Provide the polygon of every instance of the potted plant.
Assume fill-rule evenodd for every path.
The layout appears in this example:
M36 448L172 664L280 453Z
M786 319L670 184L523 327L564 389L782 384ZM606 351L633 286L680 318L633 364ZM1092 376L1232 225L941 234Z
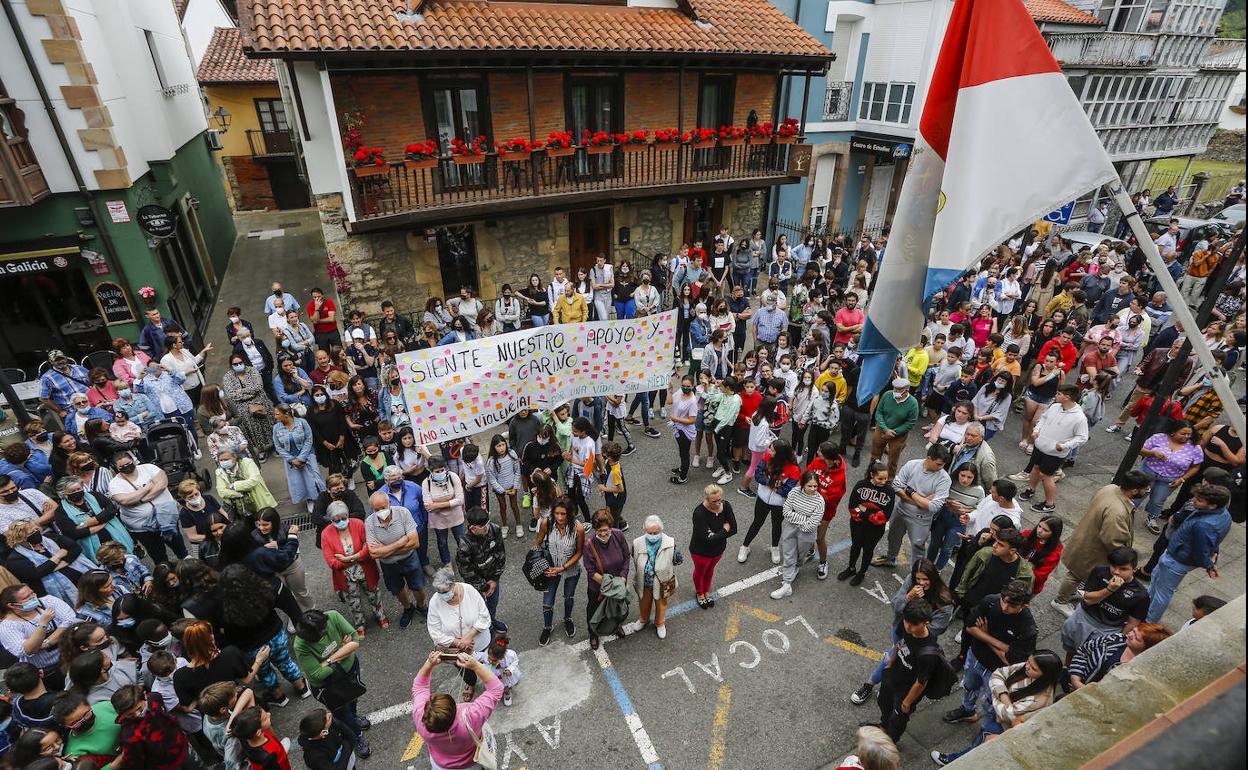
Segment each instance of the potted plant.
M385 174L388 170L384 157L383 150L379 148L359 147L353 156L354 170L356 178L366 178Z
M548 157L565 157L573 155L577 151L572 133L566 132L550 132L544 146L545 151Z
M589 154L605 154L613 152L617 141L617 136L604 131L590 132L586 130L583 135L582 144L586 149Z
M769 143L774 135L774 124L768 120L767 122L757 123L749 127L748 134L751 143Z
M616 135L617 141L621 146L624 153L631 153L644 152L648 146L647 136L648 132L644 130L636 130L631 132Z
M529 160L533 151L542 149L543 144L540 140L531 142L526 138L516 138L494 145L500 159L506 162L516 162Z
M453 162L458 165L471 165L484 163L486 151L489 145L486 138L483 134L466 142L457 138L451 140L451 152Z
M705 128L694 128L690 132L686 132L683 136L683 140L691 146L698 149L714 147L718 139L718 133L715 129Z
M778 144L790 144L795 143L800 130L799 121L793 118L785 118L783 122L775 128L775 142Z
M735 146L744 144L746 137L746 130L733 126L721 126L719 130L720 145L724 147Z
M427 139L422 142L417 142L406 145L404 152L404 167L410 170L436 168L438 161L439 148L435 140Z
M682 140L681 132L674 128L655 129L653 146L658 150L672 150L677 149Z
M154 307L156 303L156 291L153 287L147 286L143 286L137 291L145 304L150 307Z

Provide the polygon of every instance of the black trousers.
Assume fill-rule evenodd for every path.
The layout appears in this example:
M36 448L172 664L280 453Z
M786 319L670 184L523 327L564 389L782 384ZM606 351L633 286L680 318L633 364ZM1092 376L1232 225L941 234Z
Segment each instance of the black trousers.
M851 543L849 558L849 568L854 569L857 563L857 574L865 574L870 563L874 549L885 532L885 526L866 523L856 523L851 521L850 526Z
M880 710L880 725L893 741L897 742L906 730L910 716L901 712L900 706L911 686L911 682L905 681L892 682L886 671L878 696L878 703Z
M841 408L840 415L840 441L839 452L844 455L851 439L855 440L855 456L860 455L866 444L866 437L870 423L868 411L864 410L860 411L848 403Z
M687 478L690 465L692 440L681 433L676 433L676 439L680 460L679 469L679 476L682 478Z
M761 529L765 520L770 516L771 520L771 547L778 547L781 533L781 514L783 506L774 506L766 503L760 498L756 499L753 518L742 545L749 546Z

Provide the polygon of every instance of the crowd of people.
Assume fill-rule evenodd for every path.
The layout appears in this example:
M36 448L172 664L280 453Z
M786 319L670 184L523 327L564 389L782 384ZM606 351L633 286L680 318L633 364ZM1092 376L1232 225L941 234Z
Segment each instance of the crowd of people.
M947 697L961 678L961 702L944 720L979 724L968 748L932 756L944 765L1175 632L1159 623L1184 575L1199 568L1217 576L1218 545L1243 511L1244 447L1199 361L1183 354L1183 334L1201 333L1224 371L1235 371L1245 341L1243 257L1215 293L1212 319L1203 330L1185 330L1171 320L1171 301L1199 302L1206 282L1187 282L1192 296L1169 298L1160 289L1137 250L1110 242L1074 253L1029 231L1006 243L935 298L926 329L900 360L890 389L859 405L857 344L888 238L765 243L760 230L736 242L724 228L705 248L702 240L639 268L599 256L592 267L504 286L490 309L466 286L456 297L430 299L419 322L383 302L380 319L341 311L317 288L303 305L275 281L254 325L240 306L228 309L226 372L218 383L205 375L212 347L152 309L137 341L117 339L113 367L87 369L54 350L40 384L45 415L28 423L0 459L0 650L10 697L0 701L2 768L289 768L290 739L276 736L269 711L312 696L297 735L307 767L341 769L368 755L360 652L368 633L390 628L380 589L396 597L400 629L421 617L433 648L413 683L414 717L436 768L473 768L490 712L513 703L522 665L498 608L501 595L526 588L506 567L508 538L530 589L541 593L539 645L585 633L593 650L609 635L668 634L667 612L689 554L695 603L714 609L716 567L733 544L741 564L760 549L779 572L772 599L794 596L801 569L859 586L872 566L893 569L908 538L912 559L888 621L894 645L850 698L857 705L877 694L880 728L860 733L860 752L886 762L920 700ZM417 442L395 364L400 353L548 324L640 317L667 309L677 314L676 368L669 388L630 395L588 396L541 411L523 409L486 441ZM1165 422L1149 426L1138 468L1099 490L1066 534L1055 491L1098 423L1111 434L1139 428L1156 398ZM687 544L666 533L663 519L686 513L643 511L629 536L628 483L638 474L702 486ZM289 500L311 525L340 607L317 608L308 589L298 526L282 516L261 470L264 463L281 463ZM1173 274L1204 278L1229 256L1229 243L1201 242L1181 263L1175 225L1156 240ZM1065 566L1053 608L1065 616L1061 652L1037 648L1033 600L1060 564ZM629 466L635 435L662 442L664 421L674 443L670 473ZM852 544L834 566L827 533L843 502ZM431 690L431 670L454 665L464 687L460 700ZM186 437L188 462L171 464L154 444L172 428ZM1017 442L1030 458L1025 468L1002 468L991 439ZM1137 501L1157 539L1143 567L1133 524ZM1179 387L1160 393L1163 372L1180 366ZM1211 595L1196 601L1196 618L1222 605ZM903 462L906 446L923 442L922 456ZM1027 503L1039 521L1024 525Z

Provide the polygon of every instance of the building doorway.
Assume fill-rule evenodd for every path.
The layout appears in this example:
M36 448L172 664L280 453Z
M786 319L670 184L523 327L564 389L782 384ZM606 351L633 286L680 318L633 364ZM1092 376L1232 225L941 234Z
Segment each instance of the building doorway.
M299 175L295 161L273 161L268 166L268 174L274 202L277 209L284 210L307 208L310 204L308 189Z
M462 287L469 287L475 292L479 290L477 256L473 226L462 226L438 228L437 240L440 270L444 297L456 296Z
M870 179L866 205L863 217L863 230L878 230L884 226L887 214L895 169L895 164L880 165L874 166Z
M598 254L609 254L611 250L611 228L612 222L610 209L598 209L586 211L568 212L569 234L569 259L571 271L570 278L574 278L576 269L583 267L587 270L592 267Z
M0 305L0 367L21 369L25 376L14 383L36 379L50 349L60 349L77 361L89 353L108 349L109 337L77 255L62 258L67 267L52 266L51 259L44 260L48 267L28 270L25 264L33 261L26 258L9 258L9 253L0 258L4 268L0 273L0 294L8 300ZM60 246L59 239L49 239L37 245L47 248ZM65 244L77 249L76 239L65 239ZM5 246L0 252L9 252L11 246Z
M692 245L695 239L701 238L704 242L703 247L709 249L707 245L712 237L718 232L723 211L723 195L687 199L685 205L684 242Z
M167 303L170 313L179 324L202 338L203 326L212 308L212 292L202 270L200 258L187 231L187 225L184 217L178 217L173 237L160 239L156 252L169 288Z

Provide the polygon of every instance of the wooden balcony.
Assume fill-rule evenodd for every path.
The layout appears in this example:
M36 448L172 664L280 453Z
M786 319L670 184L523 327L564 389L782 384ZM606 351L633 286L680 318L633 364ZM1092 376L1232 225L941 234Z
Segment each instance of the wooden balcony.
M588 203L653 198L766 187L794 182L808 170L804 167L790 175L789 158L800 144L746 144L700 148L682 144L615 147L599 154L579 147L572 154L560 157L542 150L524 159L504 159L494 153L482 157L480 164L463 165L448 157L429 162L426 167L410 168L401 160L368 175L371 170L349 169L357 219L348 225L350 232L365 232L405 226L444 224L486 217L564 208Z
M252 157L258 159L282 157L290 157L294 155L294 141L290 130L272 131L253 129L247 129L246 134Z
M30 205L51 194L49 186L30 145L24 135L7 136L5 130L0 130L0 207ZM0 91L0 107L5 107L3 95Z

